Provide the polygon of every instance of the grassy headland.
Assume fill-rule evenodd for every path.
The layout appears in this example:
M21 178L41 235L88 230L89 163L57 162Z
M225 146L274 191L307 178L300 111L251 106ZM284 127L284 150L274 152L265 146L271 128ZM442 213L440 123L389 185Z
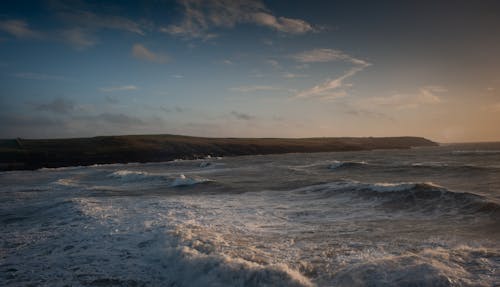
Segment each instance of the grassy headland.
M177 159L195 159L210 156L227 156L289 153L296 152L318 152L351 151L382 149L404 149L421 146L434 146L436 143L421 137L391 137L375 138L371 137L359 138L344 137L340 138L302 138L298 139L282 138L210 138L170 135L129 135L125 136L103 136L88 138L50 139L22 139L0 140L0 171L11 170L34 169L45 167L59 167L83 165L136 162L152 162L167 161Z

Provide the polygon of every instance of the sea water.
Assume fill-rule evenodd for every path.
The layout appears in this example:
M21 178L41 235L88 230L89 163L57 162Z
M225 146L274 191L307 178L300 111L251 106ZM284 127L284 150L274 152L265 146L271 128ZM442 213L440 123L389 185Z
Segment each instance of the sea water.
M117 164L6 172L0 173L0 286L491 286L500 285L500 144L447 145L429 148L353 152L248 156L142 164Z

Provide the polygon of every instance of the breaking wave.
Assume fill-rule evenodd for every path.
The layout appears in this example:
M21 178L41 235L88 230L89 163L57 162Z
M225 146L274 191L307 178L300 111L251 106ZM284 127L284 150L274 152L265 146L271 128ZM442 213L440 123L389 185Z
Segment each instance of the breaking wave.
M336 169L348 167L358 167L368 165L368 163L364 161L356 162L358 161L335 161L331 164L330 164L329 168L333 170Z
M179 177L175 178L171 181L170 186L175 187L188 186L203 183L211 182L213 180L211 180L204 178L199 178L187 177L183 174L179 174L181 175Z
M446 250L441 248L424 250L416 254L411 253L397 256L388 256L374 259L348 267L338 272L335 280L335 286L445 286L492 286L495 284L493 274L496 266L495 262L500 254L479 248L461 247L451 250ZM477 274L480 269L484 274Z
M119 170L109 174L109 177L118 179L124 181L133 181L152 180L166 180L166 177L162 175L151 174L147 172L139 171Z
M194 185L202 183L212 182L212 180L200 177L186 177L183 173L176 177L167 175L160 174L156 174L140 171L118 170L108 175L109 177L117 179L123 181L127 183L136 182L142 182L146 181L157 182L163 182L167 185L171 187L178 187Z
M352 196L367 200L375 200L381 202L383 206L398 209L414 210L430 212L446 212L479 213L495 215L500 215L500 204L480 195L464 192L457 192L449 190L444 187L431 183L419 182L415 183L411 182L397 183L366 183L354 181L341 180L334 182L302 188L296 191L307 193L315 193L319 192L328 197L340 194Z

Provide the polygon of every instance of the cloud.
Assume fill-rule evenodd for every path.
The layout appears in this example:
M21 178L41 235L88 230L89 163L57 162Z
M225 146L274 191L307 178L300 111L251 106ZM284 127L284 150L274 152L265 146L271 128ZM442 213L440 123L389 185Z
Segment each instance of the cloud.
M259 85L256 85L252 86L243 86L230 88L229 90L235 92L247 92L266 91L274 91L282 89L280 88L271 86Z
M267 27L283 33L294 34L303 34L314 30L312 26L304 20L273 16L261 1L237 0L209 0L205 1L193 0L180 0L179 2L184 9L184 18L179 24L175 24L160 28L160 31L173 35L182 36L192 38L201 38L206 40L217 36L208 32L210 29L220 27L227 28L231 28L240 23L247 23Z
M357 117L365 117L379 119L384 119L392 121L395 119L383 113L366 109L350 109L352 110L348 110L344 113Z
M273 59L269 59L268 61L267 59L267 63L271 65L273 68L277 69L281 69L281 67L280 63L276 60Z
M45 138L55 135L52 133L59 132L65 129L65 122L59 118L55 119L51 117L43 116L21 115L11 115L5 114L0 116L0 138L14 138L18 137L41 138Z
M56 114L67 114L75 109L75 106L73 102L69 100L66 100L62 98L57 98L48 103L38 104L34 108L39 111L45 111L52 112Z
M59 17L74 26L98 29L111 29L120 30L141 35L145 35L145 33L142 25L137 22L124 17L112 15L103 15L82 9L78 9L68 5L60 5L58 11Z
M423 104L434 104L442 102L441 98L435 94L442 93L449 91L445 88L441 86L426 86L421 88L420 87L420 92L418 96L418 103Z
M311 88L299 92L296 96L298 98L308 98L317 97L326 100L331 100L346 96L347 92L344 90L348 85L344 84L345 80L364 70L366 68L371 65L369 62L355 58L339 50L327 49L315 49L296 54L291 56L298 62L307 64L312 63L320 63L338 61L343 61L348 62L354 65L349 70L339 77L327 80L321 84L314 86Z
M286 73L284 73L283 76L283 78L291 79L298 78L302 78L309 77L309 75L305 74Z
M442 98L438 94L447 92L448 90L441 86L424 86L419 88L417 93L411 94L394 94L389 96L381 97L373 97L366 99L361 102L361 105L369 107L388 107L392 109L402 110L405 109L412 109L417 108L424 105L433 105L438 104L443 102Z
M242 120L252 120L256 118L255 116L244 113L242 113L235 111L231 111L231 115L237 119Z
M353 64L361 66L368 66L371 64L361 59L355 58L339 50L329 49L314 49L307 51L303 52L290 56L298 62L305 63L330 62L335 61L343 61L350 62Z
M268 13L262 12L251 15L252 19L248 22L253 22L259 25L269 27L281 32L293 34L301 34L313 31L313 27L305 21L300 19L294 19L283 17L276 17Z
M349 70L341 76L332 80L328 80L321 84L317 85L313 87L300 92L295 96L298 98L304 98L319 97L323 99L329 99L329 100L337 98L346 96L347 94L346 92L339 89L344 88L344 81L349 78L353 76L357 73L363 70L366 67L354 67Z
M131 116L126 115L121 113L117 114L113 113L103 113L96 116L95 115L95 119L113 124L122 126L139 125L144 124L144 121L138 118Z
M99 90L103 92L107 92L124 91L133 91L138 90L138 87L134 85L125 85L121 86L116 86L112 87L100 88Z
M178 106L176 106L172 108L167 107L163 106L161 106L160 109L165 112L168 113L174 112L181 113L186 111L188 109Z
M97 42L94 36L87 30L79 28L74 28L70 29L64 30L60 33L64 41L78 50L82 50L94 46Z
M30 28L26 22L22 20L5 20L0 22L0 31L3 31L17 38L24 39L39 39L43 37L41 33Z
M166 54L154 52L148 49L144 46L141 44L137 43L133 45L132 50L132 55L137 58L139 59L157 63L165 63L168 61L168 57Z
M49 117L34 116L16 115L0 115L0 125L7 127L19 127L23 128L28 127L53 126L59 125L60 121L54 119Z
M12 76L14 76L18 78L34 80L65 80L66 78L62 76L45 74L43 73L39 73L26 72L22 73L17 73Z
M108 103L111 104L118 104L119 102L119 101L116 97L108 95L105 98Z
M49 8L66 24L66 28L58 32L57 36L65 42L78 50L82 50L96 45L98 42L97 32L104 29L124 31L138 35L144 36L146 24L142 22L138 22L125 17L109 14L104 11L111 6L99 4L99 2L92 4L82 1L70 1L52 0L48 2ZM118 13L114 8L112 13ZM90 8L99 12L90 11Z

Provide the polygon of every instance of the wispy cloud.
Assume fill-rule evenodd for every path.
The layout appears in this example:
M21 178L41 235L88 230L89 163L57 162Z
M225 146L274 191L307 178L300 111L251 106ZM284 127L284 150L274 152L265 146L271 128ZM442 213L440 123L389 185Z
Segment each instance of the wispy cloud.
M86 1L74 1L52 0L48 2L48 8L65 24L65 28L60 29L60 31L53 32L53 37L57 37L78 50L82 50L96 45L99 41L98 32L102 30L117 30L143 36L146 34L146 30L149 24L143 21L137 21L118 15L119 11L115 9L110 12L109 6L103 5L98 2L94 3L90 3Z
M57 98L47 103L44 103L35 105L35 110L42 111L46 111L58 114L66 114L74 110L75 109L75 105L73 101L68 100L61 98Z
M70 6L64 6L59 9L58 13L59 17L74 26L97 29L112 29L125 31L141 35L145 35L145 33L142 25L135 21L121 16L100 14L82 9L77 9Z
M99 90L103 92L108 92L125 91L133 91L138 90L138 87L134 85L124 85L122 86L117 86L100 88Z
M160 109L165 112L168 113L174 112L181 113L186 111L188 109L178 106L170 107L160 106Z
M96 116L95 115L95 119L113 124L122 126L139 125L143 124L145 122L144 121L136 117L130 116L120 113L117 114L113 113L103 113Z
M235 111L231 111L231 115L237 119L242 120L252 120L256 118L255 116L248 114Z
M255 85L251 86L242 86L230 88L229 90L235 92L248 92L267 91L272 91L281 90L281 88L272 86L260 85Z
M177 35L192 38L210 39L217 35L209 32L210 28L219 27L231 28L240 23L249 23L270 28L283 33L294 34L303 34L314 30L311 24L303 20L283 17L277 17L271 14L264 4L260 1L248 1L242 0L238 1L228 0L209 0L205 1L193 0L180 0L179 3L184 7L184 18L179 24L175 24L160 28L160 31L173 35Z
M341 76L332 80L328 80L321 84L317 85L313 87L300 92L295 96L298 98L303 98L318 97L322 99L329 99L329 100L346 96L347 94L344 90L340 90L345 87L344 81L349 78L353 76L357 73L363 70L365 66L360 67L354 67L349 70Z
M343 61L350 62L355 65L366 66L370 65L369 63L363 60L355 58L339 50L330 49L321 49L314 49L296 54L290 56L297 61L303 63L331 62L334 61Z
M18 78L34 80L65 80L66 78L62 76L57 75L53 75L41 73L24 72L22 73L16 73L12 75Z
M61 31L61 35L64 41L76 49L81 50L94 46L97 42L96 38L88 30L80 28L72 28Z
M315 49L292 55L292 58L301 63L321 63L337 61L341 61L348 62L354 65L350 69L340 76L334 79L329 79L322 83L300 92L295 96L298 98L310 98L314 97L326 100L331 100L342 97L346 97L347 93L344 89L348 86L343 82L371 65L369 62L353 57L339 50L327 49Z
M138 43L137 43L133 45L132 50L132 55L137 58L143 60L159 63L165 63L169 60L168 56L164 53L154 52L150 50L143 45Z
M272 28L280 32L288 33L293 34L301 34L313 31L313 27L307 22L303 20L299 19L295 19L283 17L276 17L271 14L263 12L253 14L250 22L254 22L256 24L267 27Z
M284 73L283 76L283 78L291 79L298 78L305 78L310 76L306 74L285 73Z
M433 104L440 103L443 101L442 100L437 94L448 92L448 89L445 88L441 86L425 86L420 88L420 92L418 96L418 102L422 104Z
M42 33L34 30L29 27L28 23L23 20L17 20L8 20L0 21L0 30L13 36L17 38L24 39L39 39L43 37Z
M426 105L433 105L438 104L443 102L443 100L439 95L448 91L447 89L441 86L424 86L420 88L419 87L418 92L410 94L395 94L383 97L373 97L362 100L359 104L366 107L388 107L392 109L402 110L405 109L412 109L420 107Z
M266 62L274 68L277 69L281 69L281 65L280 64L277 60L272 59L268 59L270 60L266 60L268 61Z
M383 119L387 120L394 121L394 118L391 117L382 112L374 111L366 109L350 109L345 112L346 114L357 117L365 117L377 119Z

